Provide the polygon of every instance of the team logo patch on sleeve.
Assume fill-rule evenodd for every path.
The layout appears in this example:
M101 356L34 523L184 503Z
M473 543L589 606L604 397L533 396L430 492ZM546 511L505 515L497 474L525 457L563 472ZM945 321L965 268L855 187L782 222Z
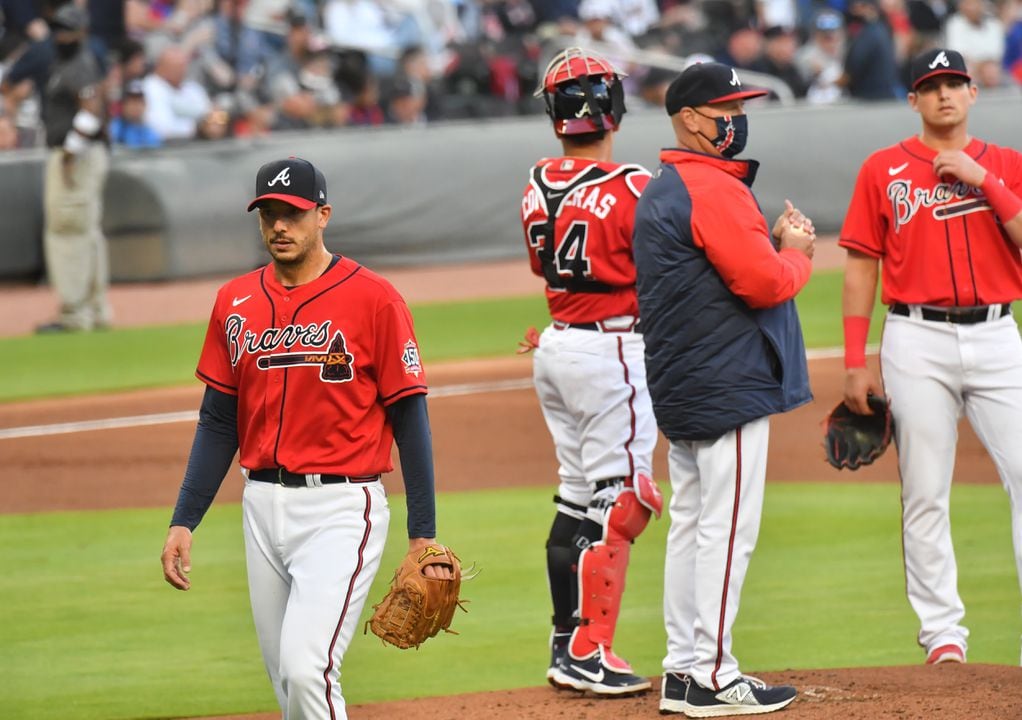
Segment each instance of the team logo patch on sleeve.
M409 339L403 349L401 359L404 366L404 370L405 374L411 374L417 377L422 373L422 369L419 351L416 344L413 340Z

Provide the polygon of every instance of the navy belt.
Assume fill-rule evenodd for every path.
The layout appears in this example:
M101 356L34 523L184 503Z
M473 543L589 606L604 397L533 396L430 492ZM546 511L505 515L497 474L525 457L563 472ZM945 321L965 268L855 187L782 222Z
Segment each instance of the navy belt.
M289 487L315 487L328 484L351 483L367 483L376 481L380 479L380 475L358 476L351 476L327 474L303 474L293 473L283 468L269 468L271 469L249 470L248 478L254 481L278 484Z
M620 327L614 326L608 326L604 321L600 321L585 323L570 323L556 320L552 322L554 328L559 330L572 329L576 329L600 332L605 333L642 333L642 329L640 325L640 321L636 320L633 325L624 325Z
M990 306L964 307L950 307L942 308L921 306L919 311L923 320L945 322L956 324L974 324L988 321L991 317ZM905 316L912 316L911 308L906 304L898 303L890 306L890 313ZM998 319L1010 313L1010 303L1006 303L999 306L999 310L993 319Z

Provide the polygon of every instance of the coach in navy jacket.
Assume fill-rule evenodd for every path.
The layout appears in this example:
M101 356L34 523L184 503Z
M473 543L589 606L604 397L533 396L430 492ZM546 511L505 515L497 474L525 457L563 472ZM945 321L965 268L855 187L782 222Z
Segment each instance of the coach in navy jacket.
M802 332L793 299L809 278L815 239L812 223L789 203L771 230L750 189L758 163L733 159L743 149L748 132L743 100L766 92L743 89L735 69L715 62L688 67L669 87L665 103L680 147L661 152L661 163L637 204L634 236L638 294L649 389L659 427L670 440L671 520L665 569L665 624L668 638L660 710L671 714L694 709L708 715L732 714L729 705L757 705L756 713L784 708L797 694L791 686L770 687L742 675L731 651L731 627L737 613L741 588L758 533L764 492L770 416L811 401Z

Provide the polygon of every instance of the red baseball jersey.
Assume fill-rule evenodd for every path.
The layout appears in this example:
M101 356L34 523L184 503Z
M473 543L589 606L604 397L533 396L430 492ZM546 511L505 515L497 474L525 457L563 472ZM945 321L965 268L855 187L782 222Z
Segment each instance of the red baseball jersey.
M546 294L551 318L566 322L592 322L615 316L639 314L635 286L636 273L632 253L632 235L636 202L649 180L650 173L640 166L598 162L581 158L561 157L542 160L534 167L522 201L522 219L532 272L547 279ZM553 226L553 243L546 237L550 232L550 207L556 208Z
M967 306L1006 303L1022 297L1022 260L1019 249L1008 238L981 190L952 178L940 178L934 173L932 162L937 153L915 137L873 153L862 165L841 232L839 245L882 259L882 302L955 306ZM964 151L999 178L1017 195L1022 195L1022 153L973 139Z
M272 264L230 281L218 290L196 374L208 386L238 397L238 432L241 466L250 469L282 467L297 473L368 475L391 471L392 429L387 421L385 407L404 397L428 392L409 309L397 291L384 279L351 260L342 257L326 273L310 283L288 290L275 279Z

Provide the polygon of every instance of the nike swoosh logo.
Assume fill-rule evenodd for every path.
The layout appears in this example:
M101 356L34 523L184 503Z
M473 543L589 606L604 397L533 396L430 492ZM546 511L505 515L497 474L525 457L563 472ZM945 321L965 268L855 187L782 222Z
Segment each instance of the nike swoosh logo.
M232 302L232 307L236 307L243 303L252 297L248 294L247 296L240 298L235 297Z
M898 174L908 167L908 162L906 162L900 166L894 167L889 167L888 172L890 176L894 176Z
M604 678L604 672L602 666L597 674L589 671L576 665L572 665L571 667L580 674L594 682L600 683Z

